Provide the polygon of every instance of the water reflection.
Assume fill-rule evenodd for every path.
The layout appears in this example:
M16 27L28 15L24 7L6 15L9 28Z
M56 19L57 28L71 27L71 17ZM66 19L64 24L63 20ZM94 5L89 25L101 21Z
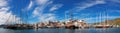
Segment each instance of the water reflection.
M0 33L9 33L7 32L11 33L14 33L14 31L9 29L0 28Z
M61 29L63 28L55 29L44 29L32 30L33 29L29 30L16 30L6 29L0 28L0 33L119 33L120 32L120 28L113 28L101 29L102 28L98 29L93 28L87 29Z

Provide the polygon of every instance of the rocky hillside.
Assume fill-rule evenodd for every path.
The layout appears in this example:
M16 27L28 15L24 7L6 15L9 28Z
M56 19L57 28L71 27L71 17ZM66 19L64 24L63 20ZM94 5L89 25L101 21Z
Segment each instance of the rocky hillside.
M107 20L102 22L96 23L94 23L94 25L97 24L106 24L115 25L119 25L120 27L120 18L117 18L113 20Z

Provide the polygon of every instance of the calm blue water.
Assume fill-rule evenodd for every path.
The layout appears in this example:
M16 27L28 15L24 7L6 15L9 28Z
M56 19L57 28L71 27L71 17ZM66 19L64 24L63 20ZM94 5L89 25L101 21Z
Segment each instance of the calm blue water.
M33 29L29 30L16 30L6 29L0 28L0 33L120 33L120 28L113 28L101 29L89 28L91 29L77 29L71 30L73 29L61 29L63 28L59 29L61 28L57 29L44 29L32 30Z

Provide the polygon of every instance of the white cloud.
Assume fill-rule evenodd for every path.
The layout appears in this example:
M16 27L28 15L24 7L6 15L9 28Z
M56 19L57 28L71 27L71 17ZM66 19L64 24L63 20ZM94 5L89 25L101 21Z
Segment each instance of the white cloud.
M67 10L68 11L74 11L74 14L76 11L76 15L79 11L86 9L87 8L89 8L99 4L106 4L106 1L104 0L90 0L82 2L81 2L77 4L74 8ZM85 18L87 16L86 14Z
M39 10L38 6L36 9L35 7L35 10L33 12L33 17L38 16L40 11Z
M7 1L5 0L0 0L0 7L7 6Z
M116 18L120 18L120 16L104 16L100 17L95 17L85 18L82 20L88 20L99 19L109 19Z
M61 5L63 4L55 4L57 5L53 5L53 7L51 7L50 11L53 11L58 9L63 6Z
M37 4L38 4L42 5L47 3L49 0L36 0Z
M90 7L100 4L104 4L107 3L103 0L95 0L95 1L83 2L84 3L79 5L79 3L77 7L74 8L77 9L77 11L83 10Z
M11 12L7 12L9 8L1 8L0 11L0 24L4 24L11 23L18 23L19 20L20 22L20 18L18 17L14 17L17 15L13 15ZM14 21L14 19L15 19L15 20Z
M84 20L89 23L96 22L101 22L107 20L115 19L116 18L120 18L120 16L99 16L97 17L91 17L80 19L83 20ZM94 20L94 21L93 22L93 20Z
M0 26L1 24L14 23L18 23L19 20L20 22L20 18L18 17L14 17L17 15L13 15L12 12L8 12L10 8L8 5L8 4L7 0L0 0ZM14 21L14 19L15 19L15 20Z
M54 21L56 17L55 14L47 13L49 14L44 14L40 16L39 15L39 20L43 22L52 21Z
M51 20L53 21L56 17L55 14L49 13L43 13L45 8L51 4L52 4L52 1L48 0L36 0L36 2L38 6L34 9L33 14L33 18L36 17L40 20L38 21L45 22Z
M120 13L120 10L107 10L111 13Z
M30 9L33 5L33 1L30 0L30 2L27 8L28 9Z
M36 0L38 6L37 6L33 12L33 15L36 15L34 16L38 15L42 14L42 13L47 6L52 3L52 1L46 0Z
M40 8L36 8L33 13L33 17L37 17L41 22L46 22L50 20L53 20L51 21L55 20L56 17L55 14L50 13L44 14L43 15L43 11L40 11Z
M0 10L0 12L4 11L8 11L9 9L9 7L2 7Z

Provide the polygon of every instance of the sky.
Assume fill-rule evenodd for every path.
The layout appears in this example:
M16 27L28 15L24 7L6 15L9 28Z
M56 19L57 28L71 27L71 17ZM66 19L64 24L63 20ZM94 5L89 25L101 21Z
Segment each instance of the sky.
M92 23L99 22L107 20L112 20L116 18L120 18L120 0L0 0L0 24L13 23L24 23L22 22L27 23L34 23L39 22L54 21L59 21L57 20L62 21L66 21L70 19L70 14L72 11L73 19L76 20L85 20L87 24L88 23Z

